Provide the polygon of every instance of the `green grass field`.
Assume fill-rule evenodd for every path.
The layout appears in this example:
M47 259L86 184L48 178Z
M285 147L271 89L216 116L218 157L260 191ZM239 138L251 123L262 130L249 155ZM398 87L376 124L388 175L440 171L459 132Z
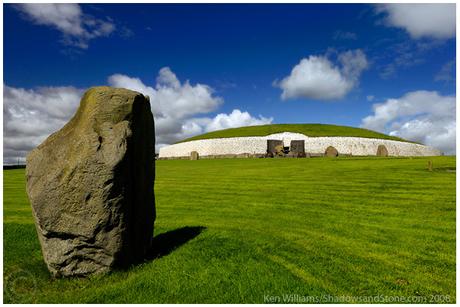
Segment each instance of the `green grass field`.
M312 137L320 137L331 136L341 137L345 136L352 137L358 137L384 139L409 142L401 138L387 135L366 129L346 126L342 126L321 124L272 124L270 125L250 126L237 128L233 128L215 131L192 137L179 142L184 142L201 139L222 138L236 137L259 136L264 136L277 133L288 132L300 133Z
M206 160L192 161L183 160L157 161L156 202L158 216L155 226L155 239L160 255L128 270L89 278L52 279L43 262L25 190L24 170L4 170L4 302L45 303L258 303L283 301L283 295L309 296L324 301L341 295L351 302L357 302L368 296L380 296L390 300L405 298L430 303L455 302L456 287L455 186L455 157L415 158L371 158L251 159ZM427 170L427 160L433 160L433 172Z

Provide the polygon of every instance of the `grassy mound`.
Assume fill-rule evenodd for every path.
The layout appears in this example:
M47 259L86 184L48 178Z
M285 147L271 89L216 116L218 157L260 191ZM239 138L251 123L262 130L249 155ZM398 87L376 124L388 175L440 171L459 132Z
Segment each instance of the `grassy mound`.
M455 303L456 287L456 216L455 157L405 158L263 159L184 160L158 161L155 186L157 211L154 242L158 252L144 263L126 270L89 278L52 279L44 264L25 190L24 170L4 170L4 254L4 303L251 303L288 302L292 295L310 296L313 302L340 302L327 300L345 296L352 302L377 295L418 299L410 302L439 303ZM427 171L427 160L433 161L433 171Z
M343 126L320 124L273 124L271 125L249 126L245 127L233 128L211 132L186 139L179 142L185 142L195 140L217 138L243 137L254 136L264 136L277 133L286 132L300 133L312 137L358 137L384 139L408 142L407 141L397 137L387 135L377 132L361 128Z

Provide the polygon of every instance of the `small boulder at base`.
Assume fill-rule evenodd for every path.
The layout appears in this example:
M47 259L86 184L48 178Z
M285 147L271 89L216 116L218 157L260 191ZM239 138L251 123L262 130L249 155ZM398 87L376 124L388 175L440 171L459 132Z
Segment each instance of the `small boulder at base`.
M275 156L282 157L284 157L285 156L284 151L284 146L281 144L275 146Z
M388 151L386 147L387 146L381 145L379 145L377 149L377 151L376 155L378 156L387 157L388 155Z
M337 149L332 146L331 146L327 147L327 148L325 152L325 156L330 157L336 157L338 156L338 152Z
M44 259L51 273L56 276L86 275L106 272L142 261L151 247L155 215L154 192L154 123L148 97L130 90L105 87L94 87L86 92L75 115L62 129L50 136L28 155L26 168L27 190Z
M190 156L190 160L197 160L199 159L199 155L197 151L192 151Z
M276 147L279 146L283 147L283 141L279 140L267 140L267 153L274 155L277 153Z

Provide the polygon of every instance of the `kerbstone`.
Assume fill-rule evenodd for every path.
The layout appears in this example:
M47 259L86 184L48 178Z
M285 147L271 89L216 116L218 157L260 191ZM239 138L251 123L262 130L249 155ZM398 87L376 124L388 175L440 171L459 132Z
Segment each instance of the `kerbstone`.
M339 153L338 152L336 148L332 146L331 146L327 147L327 148L325 152L325 156L330 157L337 157Z
M143 260L146 253L151 247L155 214L154 194L153 190L154 178L154 123L148 98L139 93L129 90L106 87L95 87L86 92L75 115L63 128L49 137L28 155L26 172L27 184L27 192L31 203L37 231L45 261L51 273L58 276L84 275L107 272L115 268L124 267Z

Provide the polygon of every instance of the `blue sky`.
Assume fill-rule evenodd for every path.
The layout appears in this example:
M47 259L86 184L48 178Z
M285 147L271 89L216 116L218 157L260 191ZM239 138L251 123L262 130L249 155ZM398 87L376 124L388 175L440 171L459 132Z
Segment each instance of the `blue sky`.
M70 118L78 104L78 97L88 87L107 84L141 90L150 95L158 129L157 145L161 146L198 133L246 124L275 123L326 123L365 127L427 143L450 153L455 151L455 101L455 5L420 6L415 4L387 6L354 4L247 5L243 4L212 5L208 4L135 4L63 4L59 7L33 4L27 6L4 4L4 161L24 156L30 149ZM32 133L30 128L19 123L27 121L39 125L41 116L45 124L40 133ZM188 109L177 117L174 107ZM24 97L36 97L32 106ZM157 78L170 78L161 84ZM53 107L59 114L50 114ZM381 108L372 108L378 102Z

